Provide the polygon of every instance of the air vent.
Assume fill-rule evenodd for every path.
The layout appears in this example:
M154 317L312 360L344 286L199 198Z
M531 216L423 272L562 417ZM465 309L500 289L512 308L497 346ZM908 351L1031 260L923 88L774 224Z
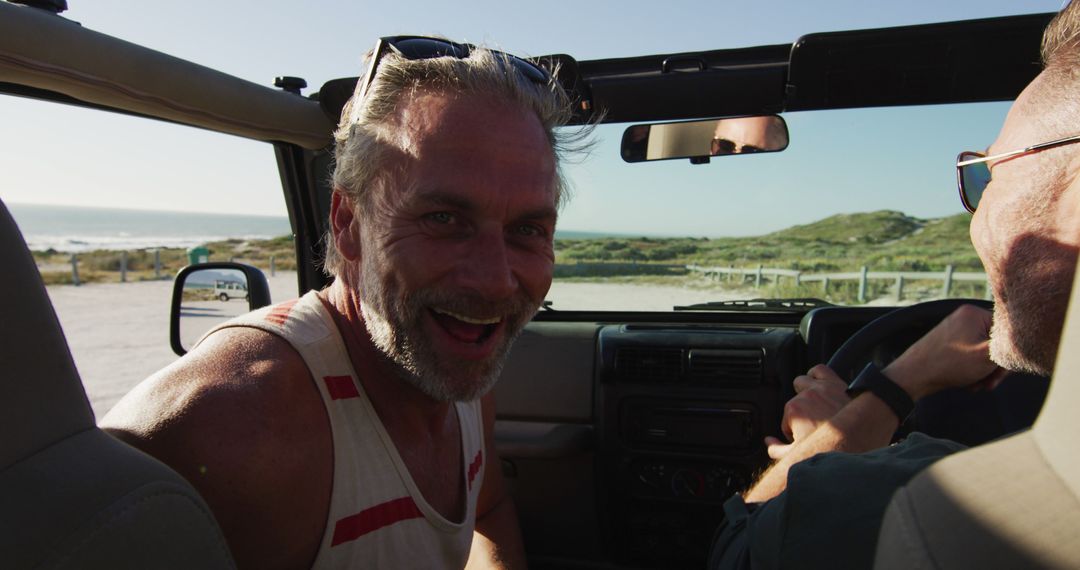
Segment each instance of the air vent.
M696 382L704 382L720 384L759 384L762 379L762 370L763 356L761 350L715 349L691 349L689 353L689 377Z
M683 350L679 349L628 348L622 348L617 351L615 361L615 372L620 381L638 382L647 381L674 382L679 381L682 371Z

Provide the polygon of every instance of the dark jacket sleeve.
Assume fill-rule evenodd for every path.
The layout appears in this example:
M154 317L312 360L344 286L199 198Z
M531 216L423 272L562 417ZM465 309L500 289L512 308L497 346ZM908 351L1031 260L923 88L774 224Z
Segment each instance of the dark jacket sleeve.
M917 473L940 458L965 448L954 442L932 438L916 433L900 444L863 454L825 453L796 464L789 471L787 489L776 497L759 505L748 505L737 495L724 504L725 517L715 538L708 565L710 569L837 568L869 568L873 562L878 533L885 510L893 494Z
M779 560L785 527L784 522L786 508L787 494L784 492L764 504L746 504L740 495L735 495L724 504L725 517L716 534L707 567L711 569L766 569L779 568Z

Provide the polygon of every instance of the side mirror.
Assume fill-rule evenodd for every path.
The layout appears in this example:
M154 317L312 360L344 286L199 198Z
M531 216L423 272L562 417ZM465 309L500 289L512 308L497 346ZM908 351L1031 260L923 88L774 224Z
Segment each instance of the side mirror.
M775 115L765 115L684 122L634 125L626 129L622 138L621 153L625 162L633 162L687 158L694 164L708 163L711 157L776 152L786 149L789 142L789 134L786 123L782 117Z
M212 262L188 266L181 269L175 278L170 313L170 341L173 351L182 357L207 332L216 326L232 318L268 305L271 301L267 279L261 270L250 265L228 262Z

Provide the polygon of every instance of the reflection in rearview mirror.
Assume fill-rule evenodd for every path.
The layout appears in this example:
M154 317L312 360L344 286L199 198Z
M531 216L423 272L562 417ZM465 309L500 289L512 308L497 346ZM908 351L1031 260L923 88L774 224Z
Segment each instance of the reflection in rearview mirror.
M234 269L200 269L187 274L184 279L179 313L180 341L185 350L189 350L201 336L219 324L249 311L249 297L247 276L241 271Z
M622 157L627 162L636 162L682 158L690 158L692 163L708 163L711 156L720 156L783 151L789 144L788 130L784 119L776 115L768 115L672 123L634 125L625 130L622 141Z

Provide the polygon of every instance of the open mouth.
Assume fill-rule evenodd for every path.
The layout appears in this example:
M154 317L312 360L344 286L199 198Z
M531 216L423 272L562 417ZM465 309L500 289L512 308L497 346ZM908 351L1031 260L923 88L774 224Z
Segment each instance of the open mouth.
M436 322L452 337L460 342L472 344L481 344L493 335L502 321L502 317L492 317L484 318L467 316L444 310L435 308L429 310Z

